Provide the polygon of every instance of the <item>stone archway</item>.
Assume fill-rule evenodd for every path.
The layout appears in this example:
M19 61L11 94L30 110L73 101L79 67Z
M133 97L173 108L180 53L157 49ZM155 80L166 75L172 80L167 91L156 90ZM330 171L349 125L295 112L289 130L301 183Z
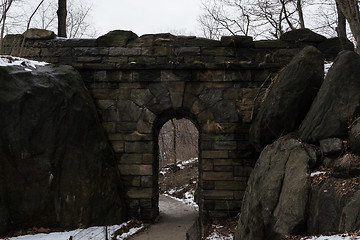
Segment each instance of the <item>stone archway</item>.
M201 163L200 165L201 159L200 140L201 133L201 129L195 117L190 113L183 110L168 110L157 116L154 122L153 127L154 151L153 150L154 157L153 155L154 161L154 179L156 179L156 183L154 185L154 191L159 191L159 170L160 166L159 161L160 163L159 150L159 144L157 144L159 141L159 135L160 131L166 122L172 119L185 119L189 121L196 127L198 139L197 140L197 144L198 152L197 150L198 168L198 176L197 178L198 190L202 189L200 185L201 179ZM155 201L159 202L159 192L157 198L154 202L155 204ZM201 209L200 205L198 209ZM159 207L157 204L157 209Z

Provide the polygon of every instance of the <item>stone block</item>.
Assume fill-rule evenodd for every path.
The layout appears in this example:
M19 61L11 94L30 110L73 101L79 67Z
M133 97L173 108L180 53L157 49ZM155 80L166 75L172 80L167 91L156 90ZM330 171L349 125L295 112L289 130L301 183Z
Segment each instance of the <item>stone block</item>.
M245 190L241 191L234 191L234 199L237 200L242 200L244 196L245 192Z
M234 168L233 166L214 166L213 169L213 171L218 172L232 172Z
M144 187L153 187L153 177L151 176L141 176L141 186Z
M203 206L204 210L214 210L215 206L215 204L214 200L204 200L203 202Z
M140 176L123 176L121 177L123 181L125 187L138 187L142 186L139 184L141 184L140 180Z
M203 193L204 199L217 199L232 200L234 197L233 191L227 191L209 190L204 190Z
M173 54L173 49L171 47L157 46L153 46L149 47L143 47L142 50L142 55L145 56L169 56Z
M98 99L104 99L108 98L109 94L109 89L91 89L90 92L93 98Z
M152 154L143 154L143 158L142 163L145 164L153 164L154 160L154 155Z
M124 152L124 142L122 141L111 141L111 144L115 153L120 153Z
M121 165L130 164L142 164L142 160L143 158L142 154L122 154L120 159L120 163Z
M199 70L194 72L193 79L194 81L213 82L219 82L224 81L225 77L225 72L221 70Z
M201 169L204 171L212 171L213 169L213 159L207 159L203 158L201 164Z
M126 142L125 145L125 152L130 153L152 153L153 147L153 145L151 141L146 141L148 142L143 141L145 142Z
M137 124L137 130L140 135L143 134L151 134L152 132L152 125L153 127L152 123L147 122L142 120L139 120Z
M137 123L135 122L120 122L118 123L113 123L115 126L115 131L113 132L120 133L127 132L131 132L131 133L135 131L137 128Z
M110 133L106 135L108 136L107 137L109 141L123 141L127 139L125 139L123 134L115 133Z
M257 49L284 49L289 47L289 44L284 41L280 40L259 40L254 42L254 47Z
M241 207L241 201L233 201L219 200L215 200L215 210L225 210L223 211L230 210L235 210L240 211Z
M184 70L161 70L161 81L164 82L172 82L187 81L191 80L191 72Z
M141 199L140 202L140 207L143 208L151 208L153 207L152 200L146 199Z
M237 176L242 177L246 177L250 176L251 173L253 169L252 167L236 166L234 168L234 176L239 177Z
M109 56L137 56L141 55L141 48L139 47L130 48L126 47L110 47L109 50Z
M219 47L215 48L213 47L211 48L202 48L201 50L201 54L204 55L224 56L234 56L234 48L232 47Z
M76 58L78 63L101 63L102 61L102 57L98 56L81 56Z
M144 106L150 102L154 97L151 93L149 89L135 89L131 90L131 100L138 105L143 107Z
M202 174L202 178L203 180L220 181L233 180L234 177L232 172L203 172Z
M192 114L197 115L205 109L206 107L202 101L197 98L195 98L190 110Z
M335 155L339 155L343 152L344 148L343 140L339 138L326 138L328 139L324 139L320 140L320 148L324 155L326 156Z
M138 208L139 208L140 204L140 201L139 200L127 199L126 201L126 205L130 207L129 208L133 209Z
M115 109L116 107L116 102L113 100L97 100L96 102L96 106L100 109Z
M240 159L215 159L214 162L214 166L230 166L243 165L242 160Z
M153 189L151 188L138 188L134 187L127 190L126 195L128 198L143 199L151 199L153 196Z
M228 158L228 151L220 150L214 150L212 151L202 151L202 158L208 158L213 159L218 158L222 159L223 158Z
M197 120L199 124L200 122L200 124L214 120L214 116L212 112L208 109L205 109L205 110L201 112L197 115Z
M214 149L217 150L233 150L237 149L237 142L235 141L216 141L214 144Z
M128 43L129 42L138 38L138 36L134 33L130 31L116 30L114 30L102 36L97 39L97 43L99 47L115 47L113 46L125 47Z
M128 89L109 89L109 97L110 99L119 100L129 100L131 95L131 91Z
M203 182L202 186L204 190L214 190L215 188L215 181L203 181Z
M108 133L115 133L115 129L116 125L114 122L102 122L103 129Z
M140 176L152 175L153 171L152 165L127 165L121 164L120 166L119 164L120 173L123 175L142 175Z
M216 181L215 184L215 190L233 190L244 191L246 188L246 182L228 181Z

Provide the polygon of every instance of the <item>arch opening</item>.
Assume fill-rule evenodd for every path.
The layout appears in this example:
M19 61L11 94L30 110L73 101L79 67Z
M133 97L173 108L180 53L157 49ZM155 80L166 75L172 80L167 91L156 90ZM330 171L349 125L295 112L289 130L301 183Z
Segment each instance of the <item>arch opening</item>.
M186 111L182 110L175 110L171 109L158 115L154 122L153 127L154 150L153 151L154 162L153 163L154 189L156 192L154 196L153 203L159 214L159 203L162 203L161 199L164 195L160 193L169 192L172 188L165 189L166 185L168 187L173 186L174 182L165 185L161 182L164 180L164 172L160 172L162 167L166 167L167 163L173 166L178 173L176 174L180 175L188 170L187 167L191 166L192 170L189 178L184 177L181 181L187 181L185 185L187 184L195 186L195 189L192 191L195 196L190 196L189 191L184 189L172 194L176 195L185 194L189 200L188 203L192 204L192 208L195 209L197 217L201 216L201 201L196 202L194 197L201 195L201 152L200 148L201 138L201 128L194 116ZM169 143L159 135L164 125L167 130L167 124L170 125L170 130L173 125L172 120L178 129L178 136L181 134L191 133L191 141L188 137L185 141L185 146L180 148L184 152L189 152L187 153L179 153L178 147L176 150L177 157L174 160L174 152L168 152L165 148L159 147L162 145L162 141L166 142L168 146L174 146L174 142ZM175 124L179 121L182 122L186 125L185 129ZM187 150L191 148L194 150L189 151ZM182 141L177 141L179 145L181 142Z
M165 123L160 130L158 139L159 153L159 193L179 199L189 205L196 207L195 194L198 186L199 166L198 160L199 152L198 148L199 142L199 132L195 125L189 120L184 118L180 119L172 118Z

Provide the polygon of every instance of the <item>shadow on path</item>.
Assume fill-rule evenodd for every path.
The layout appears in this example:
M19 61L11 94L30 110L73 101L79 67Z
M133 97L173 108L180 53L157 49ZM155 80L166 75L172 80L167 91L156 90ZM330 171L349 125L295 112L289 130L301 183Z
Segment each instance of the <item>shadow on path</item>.
M147 229L140 233L133 236L130 240L170 240L185 240L187 231L193 224L196 220L198 216L198 212L194 208L189 206L184 203L163 195L160 195L159 202L160 213L158 221L155 223L150 225Z

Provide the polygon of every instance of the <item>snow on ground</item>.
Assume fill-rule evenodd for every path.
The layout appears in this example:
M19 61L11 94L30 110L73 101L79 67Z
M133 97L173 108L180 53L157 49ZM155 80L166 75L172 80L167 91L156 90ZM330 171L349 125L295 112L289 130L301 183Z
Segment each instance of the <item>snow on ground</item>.
M207 236L205 240L231 240L233 239L233 235L229 233L223 233L224 227L220 225L217 225L213 224L212 227L213 231Z
M320 236L306 237L300 239L302 240L360 240L360 236L345 234L339 234L341 235L324 236Z
M314 177L320 175L326 174L326 172L324 171L315 171L317 172L313 172L309 175L312 177Z
M0 66L20 66L24 67L24 70L29 71L33 71L31 70L36 69L37 66L44 66L48 64L49 63L30 60L23 58L16 57L8 55L0 55Z
M69 240L71 236L73 240L81 240L79 239L88 240L103 240L107 238L105 238L106 228L103 226L99 226L97 227L92 227L84 229L79 229L67 232L58 232L46 233L48 234L43 233L32 235L25 235L16 237L6 238L6 240ZM133 235L145 227L142 223L140 226L136 226L132 227L128 230L123 233L116 236L116 240L122 240L126 239L132 235ZM107 233L108 239L111 239L115 232L123 228L127 229L127 225L132 223L133 220L128 221L128 222L118 225L109 226L107 229Z
M193 189L185 193L185 198L182 198L182 199L171 196L172 193L173 195L176 191L180 191L183 189L178 189L176 190L172 189L168 191L169 192L162 194L164 195L171 198L184 203L184 204L188 205L192 207L198 211L199 209L197 204L194 200L195 190Z
M199 158L193 158L185 161L181 161L176 165L181 169L185 169L186 166L190 164L194 163L199 160L197 159Z

